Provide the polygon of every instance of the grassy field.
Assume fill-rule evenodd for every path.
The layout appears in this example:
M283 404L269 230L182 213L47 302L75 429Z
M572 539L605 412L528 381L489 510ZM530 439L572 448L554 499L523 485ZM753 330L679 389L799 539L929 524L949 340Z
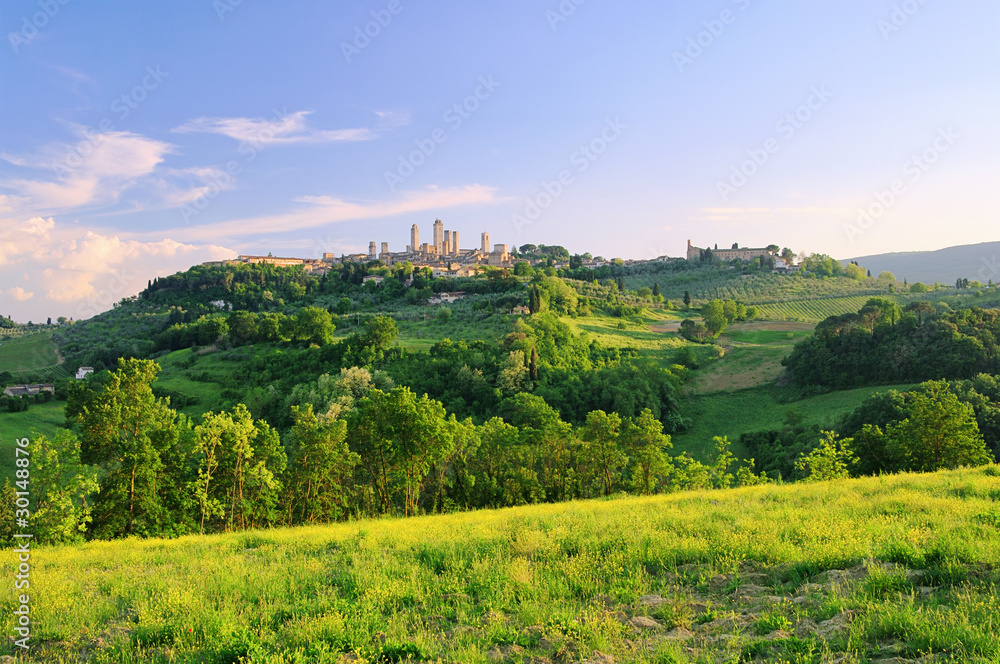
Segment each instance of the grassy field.
M184 349L156 359L162 370L153 386L175 392L184 396L197 398L198 402L176 410L195 418L214 409L220 398L220 394L237 364L233 361L223 359L219 353L211 353L203 355L195 355L191 349ZM193 356L195 362L189 365ZM200 378L195 380L192 376Z
M18 372L55 366L59 363L57 349L51 340L52 332L42 332L0 340L0 371Z
M905 390L914 386L904 385L860 388L795 399L792 389L766 385L737 391L687 395L682 402L682 413L693 420L693 426L688 430L673 437L675 452L687 451L699 458L710 448L713 436L728 436L733 443L732 451L739 458L746 458L748 454L737 441L742 433L760 430L782 429L787 413L792 410L802 416L804 425L818 424L833 429L840 417L850 412L871 394L892 389Z
M538 506L462 514L165 540L135 540L31 550L32 649L23 662L178 662L271 664L317 662L587 662L591 664L709 662L841 663L931 661L998 662L1000 534L1000 467L924 475L900 475L828 483L787 485ZM15 591L9 582L1 594L0 633L14 634ZM13 651L6 638L0 650Z
M29 410L15 413L0 412L0 482L6 477L13 479L15 467L14 462L14 440L26 437L34 438L37 433L53 438L66 419L64 414L66 402L62 401L52 401L45 404L31 404Z
M795 344L809 335L815 326L808 323L753 321L729 326L715 343L725 349L726 353L724 357L710 361L700 370L692 374L686 390L693 393L709 393L738 390L761 385L774 384L784 370L779 362L790 353Z

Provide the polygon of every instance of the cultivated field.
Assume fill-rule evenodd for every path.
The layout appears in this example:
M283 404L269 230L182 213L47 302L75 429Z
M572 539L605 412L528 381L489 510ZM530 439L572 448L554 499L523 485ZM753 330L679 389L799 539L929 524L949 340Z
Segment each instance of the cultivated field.
M1000 599L996 585L1000 578L1000 468L992 467L924 475L901 475L826 483L774 486L538 506L461 514L166 540L135 540L38 549L31 553L31 607L36 632L27 662L336 662L341 661L544 662L894 662L921 661L996 662L1000 656ZM5 583L0 631L13 634L14 589Z
M20 372L25 370L40 369L57 365L59 360L56 346L51 341L52 332L43 332L17 336L6 336L0 339L0 371Z
M875 294L844 297L833 297L821 299L798 300L756 304L759 318L763 319L785 321L819 322L830 316L840 315L848 313L855 313L863 307L870 297L877 296L894 300L903 306L916 299L929 299L933 295L925 294L920 298L910 295Z

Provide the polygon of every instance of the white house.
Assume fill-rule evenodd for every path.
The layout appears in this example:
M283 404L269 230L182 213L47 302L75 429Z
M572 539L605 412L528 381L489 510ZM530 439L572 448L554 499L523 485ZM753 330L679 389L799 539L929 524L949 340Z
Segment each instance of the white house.
M87 375L92 374L95 370L91 367L79 367L75 377L76 380L80 380L84 379Z

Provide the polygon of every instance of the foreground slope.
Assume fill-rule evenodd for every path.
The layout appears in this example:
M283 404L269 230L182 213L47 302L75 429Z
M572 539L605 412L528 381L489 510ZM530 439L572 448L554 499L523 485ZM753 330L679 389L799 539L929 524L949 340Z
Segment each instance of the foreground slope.
M335 662L341 659L374 661L523 662L615 662L731 661L850 662L910 660L997 661L1000 600L996 588L1000 558L1000 468L948 472L539 506L460 514L168 540L128 541L42 549L32 553L31 600L36 633L30 661L159 662ZM13 634L14 591L9 583L3 596L2 633Z

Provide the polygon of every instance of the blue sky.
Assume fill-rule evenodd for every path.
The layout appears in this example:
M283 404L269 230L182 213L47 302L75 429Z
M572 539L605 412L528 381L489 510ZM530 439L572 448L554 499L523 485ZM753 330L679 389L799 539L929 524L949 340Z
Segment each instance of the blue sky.
M471 248L486 229L494 242L562 244L574 252L633 258L682 255L686 244L777 245L845 257L996 240L996 157L1000 143L1000 6L985 0L843 0L836 2L721 0L697 3L588 0L510 0L504 3L390 1L265 3L260 0L177 0L167 3L123 3L98 0L10 0L0 17L0 312L21 320L91 315L143 287L147 279L203 261L251 252L306 256L363 250L372 239L402 251L413 222L426 234L439 217Z

